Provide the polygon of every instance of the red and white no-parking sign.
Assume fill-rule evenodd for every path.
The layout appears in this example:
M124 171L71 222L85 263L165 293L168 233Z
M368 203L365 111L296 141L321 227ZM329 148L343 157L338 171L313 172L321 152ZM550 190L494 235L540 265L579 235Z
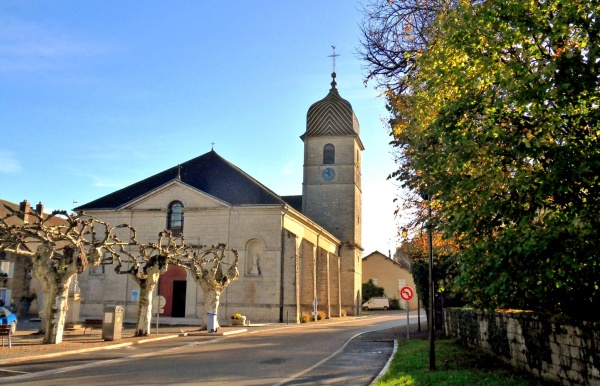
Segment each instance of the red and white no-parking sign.
M408 286L403 286L399 291L401 299L402 299L407 302L406 303L407 317L407 326L409 323L409 304L408 302L413 298L414 294L414 292L412 288ZM407 340L409 337L409 333L410 329L408 327L407 330Z
M404 301L409 301L413 298L414 292L412 288L407 286L405 286L400 289L400 295L401 299L406 300Z

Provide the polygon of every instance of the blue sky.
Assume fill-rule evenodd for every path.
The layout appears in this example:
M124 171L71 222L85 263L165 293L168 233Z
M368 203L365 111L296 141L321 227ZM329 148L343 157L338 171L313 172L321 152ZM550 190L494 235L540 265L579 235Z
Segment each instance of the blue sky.
M366 149L363 153L363 244L365 255L377 249L385 254L396 246L395 204L396 186L385 178L395 169L384 120L388 119L384 101L371 83L364 87L362 65L356 54L359 41L360 4L351 0L277 1L53 1L3 0L0 4L0 134L0 198L17 203L25 199L35 204L41 200L47 209L71 209L75 199L80 205L202 154L214 147L215 151L280 195L302 194L303 143L299 137L306 129L306 113L311 104L325 97L330 87L332 67L331 46L336 45L336 70L339 93L351 103L361 125L361 137Z

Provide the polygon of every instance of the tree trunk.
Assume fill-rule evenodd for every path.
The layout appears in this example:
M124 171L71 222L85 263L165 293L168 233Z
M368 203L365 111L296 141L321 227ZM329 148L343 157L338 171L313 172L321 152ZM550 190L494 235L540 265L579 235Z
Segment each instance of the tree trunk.
M57 344L62 342L62 338L68 305L68 289L73 276L78 272L77 260L73 259L68 265L56 269L55 263L52 259L53 251L43 244L32 258L32 276L41 282L44 301L42 307L40 334L44 334L43 344Z
M138 280L138 284L140 288L140 296L138 304L137 321L137 326L135 336L145 336L149 335L151 326L153 292L159 280L161 272L156 268L149 268L147 272L147 278L143 280Z
M41 281L44 300L42 307L40 329L38 333L44 335L43 343L51 343L51 334L53 330L55 307L54 301L57 297L58 293L58 287L53 279L49 277L37 279Z
M44 334L43 344L57 344L62 342L62 338L68 304L68 292L69 286L72 276L69 276L64 282L64 278L58 277L47 272L43 277L37 277L40 281L42 285L43 296L45 300L43 306L41 316L40 334Z
M212 286L202 282L201 287L203 288L204 296L204 323L202 327L207 327L208 325L206 318L207 313L212 313L216 315L218 314L218 310L222 289L216 289ZM221 327L218 322L218 318L216 318L215 328Z
M63 335L66 319L66 315L68 308L68 294L70 283L74 275L70 275L63 283L58 285L54 303L52 319L53 317L51 335L46 332L43 344L44 343L49 343L58 344L62 342Z

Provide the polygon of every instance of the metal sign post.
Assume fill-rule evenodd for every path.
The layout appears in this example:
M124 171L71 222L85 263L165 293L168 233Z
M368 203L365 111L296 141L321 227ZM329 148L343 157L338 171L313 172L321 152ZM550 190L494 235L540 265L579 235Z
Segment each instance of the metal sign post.
M412 288L407 286L405 286L400 289L400 297L405 301L407 313L406 319L407 333L407 339L409 339L409 334L410 330L409 325L409 302L412 298L414 294L414 292Z
M411 339L410 338L409 318L409 302L407 301L405 301L407 312L406 318L407 322L407 340Z
M158 336L159 320L159 314L160 312L164 312L164 307L166 303L166 299L163 296L159 295L152 299L152 305L153 309L156 309L156 333Z

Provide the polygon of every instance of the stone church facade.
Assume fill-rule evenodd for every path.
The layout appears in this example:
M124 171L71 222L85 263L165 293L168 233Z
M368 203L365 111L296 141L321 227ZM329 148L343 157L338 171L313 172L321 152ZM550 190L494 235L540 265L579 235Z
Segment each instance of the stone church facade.
M218 154L214 150L77 208L114 225L127 223L135 227L139 241L155 242L159 232L165 229L182 232L190 245L213 245L225 243L240 254L239 279L231 283L221 296L218 317L220 323L225 325L232 314L241 313L254 322L299 322L302 312L311 312L316 298L319 310L331 317L341 316L342 310L351 315L359 314L361 299L361 179L360 156L364 148L359 135L359 124L350 104L339 95L334 72L332 86L326 97L308 109L306 131L301 137L304 143L304 176L301 196L279 196ZM125 317L134 319L137 309L136 285L127 276L114 274L111 264L90 269L80 275L81 317L99 317L105 305L122 305L125 309ZM161 316L203 318L203 293L184 269L171 265L166 274L162 275L157 291L168 300Z

